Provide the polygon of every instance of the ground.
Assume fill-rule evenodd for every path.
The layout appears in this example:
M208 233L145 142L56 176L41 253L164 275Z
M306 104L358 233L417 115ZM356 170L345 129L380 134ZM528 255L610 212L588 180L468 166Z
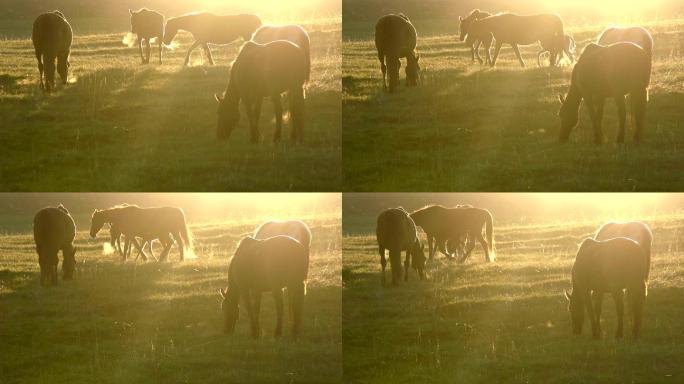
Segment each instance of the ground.
M571 289L570 272L577 248L582 239L592 235L601 222L587 222L525 225L499 224L494 227L497 261L485 264L483 250L478 246L464 265L448 261L440 255L427 265L427 281L419 281L415 272L411 272L409 282L398 287L382 288L380 280L380 265L375 238L369 229L345 236L343 242L343 352L345 381L349 383L414 383L418 382L449 383L457 382L478 383L583 383L590 382L623 383L627 382L672 383L680 381L684 374L679 358L684 352L684 327L681 320L684 316L684 274L682 234L684 230L684 216L651 218L647 220L654 233L651 275L644 318L643 338L636 342L631 337L631 319L625 322L625 339L617 342L613 337L616 327L615 308L609 295L605 298L601 341L592 340L586 323L583 335L572 337L570 319L563 291ZM345 233L355 231L345 226Z
M104 253L103 245L109 238L105 230L92 241L86 232L79 232L76 240L78 265L74 281L60 281L58 287L42 288L39 283L39 270L32 235L28 233L0 235L0 341L0 381L4 383L122 383L145 382L184 383L210 382L261 383L341 383L341 228L338 214L318 214L304 219L312 229L312 253L302 338L295 342L289 335L290 320L286 317L283 339L276 340L272 337L275 321L273 302L269 294L264 294L261 321L265 337L257 341L250 338L247 315L240 317L234 336L223 335L218 289L226 285L229 260L239 239L251 233L261 221L253 219L222 223L198 223L191 225L197 259L179 262L177 252L173 250L168 263L121 261L117 255ZM87 228L88 223L76 223L80 227Z

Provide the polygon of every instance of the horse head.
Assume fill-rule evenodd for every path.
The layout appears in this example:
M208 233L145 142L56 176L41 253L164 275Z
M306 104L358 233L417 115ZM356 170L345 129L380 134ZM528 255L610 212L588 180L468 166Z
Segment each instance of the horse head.
M239 98L232 92L227 91L225 96L221 96L217 94L213 95L218 104L217 113L217 138L220 140L228 140L230 137L233 130L237 125L240 119L239 104Z
M75 268L76 263L75 259L76 247L71 247L71 249L63 251L63 261L62 265L63 277L64 280L72 280Z
M416 239L411 249L411 263L413 267L419 275L421 280L425 278L425 273L424 269L425 267L426 259L424 251L424 245L417 239Z
M230 289L226 288L224 289L219 289L219 294L222 298L221 305L221 309L224 315L224 334L232 334L234 331L236 323L239 317L239 296L236 294L235 289Z
M564 142L568 141L571 130L577 125L579 117L579 106L581 99L577 100L568 92L568 96L559 95L560 107L558 112L561 122L559 141Z
M105 224L104 211L99 210L95 210L92 215L91 220L90 234L91 238L95 238L97 234L102 228Z

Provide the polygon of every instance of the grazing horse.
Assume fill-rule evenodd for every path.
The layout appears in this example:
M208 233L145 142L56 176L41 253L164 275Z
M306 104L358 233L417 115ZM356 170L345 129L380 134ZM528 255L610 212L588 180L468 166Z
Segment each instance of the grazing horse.
M467 236L467 243L461 262L465 261L475 247L475 239L481 244L485 252L485 260L491 262L495 260L493 236L493 219L491 213L484 209L466 206L453 208L449 208L439 205L431 205L414 211L410 215L416 225L421 227L427 235L429 248L429 258L432 259L437 249L449 258L453 258L445 248L447 241L453 241ZM482 233L484 227L485 237Z
M644 250L647 260L646 278L648 279L650 273L651 251L653 236L651 231L647 224L639 221L632 221L630 222L609 222L603 225L597 232L594 237L595 240L600 241L608 240L612 238L623 237L636 241Z
M308 34L304 28L298 25L285 25L281 26L265 25L257 30L252 37L251 40L259 44L265 44L279 40L284 40L293 43L298 46L304 51L306 59L306 81L308 82L310 78L310 69L311 65L310 50L310 39Z
M69 59L73 33L70 25L63 14L59 11L52 11L54 12L44 13L37 17L33 24L32 39L38 64L40 75L40 87L48 92L54 88L55 82L55 61L57 62L56 67L62 81L62 84L66 85L68 78L68 70L70 66Z
M580 105L583 99L590 114L594 131L594 142L598 144L605 141L605 137L601 127L605 99L611 97L615 100L619 119L618 143L624 143L626 114L625 95L630 95L631 113L635 130L634 139L637 143L641 142L643 137L643 128L645 117L651 66L650 57L645 50L633 43L618 43L607 46L600 46L592 43L586 46L572 72L572 78L569 90L566 97L559 96L561 106L558 114L561 121L560 142L566 142L572 129L577 125Z
M419 56L415 51L417 39L417 34L415 29L408 17L402 14L390 14L382 17L376 22L375 37L375 44L381 65L381 69L383 76L383 89L387 90L386 77L389 76L389 91L393 92L399 84L399 72L401 65L400 58L406 58L407 63L405 71L406 73L406 85L410 87L418 85L419 65Z
M306 282L308 275L308 260L307 251L301 243L289 236L276 236L261 240L248 237L242 239L231 261L228 274L228 288L219 291L222 298L222 309L225 321L224 332L232 335L238 318L240 301L244 306L250 319L252 337L257 338L261 335L259 320L260 305L263 292L271 292L275 302L277 319L274 337L282 336L283 314L283 288L287 288L289 302L293 320L292 335L296 338L301 334L304 298L306 294Z
M478 9L474 9L469 15L464 18L459 16L460 25L459 29L459 41L465 41L467 46L470 47L472 61L478 60L481 65L483 62L479 54L479 48L481 44L484 44L485 50L489 52L493 39L493 35L488 32L483 32L483 36L476 33L471 33L470 27L474 21L491 16L490 13L481 11ZM490 64L490 54L488 53L486 57L487 61L487 64Z
M633 313L633 335L635 339L639 337L641 327L643 307L647 291L647 284L648 264L647 257L641 245L632 239L621 237L602 241L591 239L585 239L579 249L572 270L572 293L565 292L565 296L569 301L573 333L577 335L581 334L583 326L585 309L590 318L593 339L599 339L601 335L600 319L603 297L604 293L611 293L615 302L617 312L618 324L615 338L623 337L624 290L626 289Z
M404 265L404 281L408 281L409 267L412 266L419 276L421 280L425 278L424 266L425 264L424 247L419 240L415 224L408 214L402 207L385 210L379 214L377 219L376 236L379 251L382 270L382 286L386 285L385 273L386 265L385 250L389 250L389 256L392 275L392 284L396 286L401 281L402 275L401 252L405 251L406 255Z
M168 19L165 29L164 36L164 44L169 46L177 34L179 30L185 30L192 34L195 41L188 51L183 65L188 66L192 51L199 46L201 46L209 60L210 64L214 66L214 61L210 50L208 44L224 45L232 42L241 37L246 41L250 40L251 36L262 24L258 16L249 14L221 16L206 12L199 12Z
M563 51L559 54L561 57L557 60L559 61L562 59L562 54L565 53L572 64L576 61L574 56L576 49L576 43L573 37L566 33L564 34L563 47ZM538 62L538 66L542 67L541 66L541 61L542 55L547 53L551 54L549 50L543 47L542 47L537 56Z
M76 249L73 244L76 231L76 227L73 219L65 207L61 205L57 207L47 207L40 210L36 213L33 223L34 239L38 255L41 274L40 281L41 285L45 286L49 284L55 285L58 281L57 276L57 268L59 261L58 254L61 249L63 260L62 264L63 280L72 280L76 262L75 257Z
M641 47L648 55L650 60L652 56L653 39L649 31L642 27L609 27L602 32L597 40L597 44L602 45L609 45L621 42L631 42Z
M192 242L183 211L176 207L165 207L143 208L133 205L126 205L103 210L95 210L91 219L90 236L94 238L105 223L115 224L126 237L127 244L123 253L128 254L130 247L129 242L136 237L141 237L145 241L151 241L151 239L159 239L165 247L159 260L166 260L173 242L169 237L169 233L179 245L180 259L184 261L184 250L192 248ZM144 254L137 241L132 243Z
M481 37L491 33L496 41L495 50L493 58L487 58L491 66L495 65L501 48L504 43L511 45L522 67L525 67L525 63L520 53L518 45L529 45L539 42L543 49L550 51L550 65L555 67L558 56L563 50L563 22L559 16L554 14L540 14L525 16L509 13L501 13L477 20L473 20L469 28L469 32Z
M311 234L310 230L306 224L299 220L295 220L279 221L275 220L273 221L268 221L260 225L255 232L254 238L261 240L280 235L289 236L298 241L309 250L311 242Z
M282 134L282 112L281 94L287 92L292 123L291 139L295 142L303 142L305 93L304 87L308 74L308 62L304 50L291 42L280 40L262 45L251 41L244 44L232 66L229 83L223 96L215 95L218 105L218 124L217 135L219 140L228 140L240 117L239 104L243 100L250 126L251 140L255 144L261 137L258 126L263 98L270 97L274 105L275 121L276 126L273 137L273 142L279 142Z
M139 53L143 64L149 64L151 53L151 39L156 38L159 44L159 51L158 56L159 60L159 64L162 64L162 58L164 31L164 16L158 12L143 8L136 12L129 9L131 17L131 32L137 34L137 45L139 49ZM143 54L143 40L145 41L146 49L146 58Z

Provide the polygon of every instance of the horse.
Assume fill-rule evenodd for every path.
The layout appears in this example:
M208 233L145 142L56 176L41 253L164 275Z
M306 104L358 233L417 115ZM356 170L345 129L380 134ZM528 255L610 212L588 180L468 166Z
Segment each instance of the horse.
M633 315L633 335L635 339L639 337L641 328L643 307L647 292L648 261L644 250L640 244L631 239L620 237L602 241L591 239L585 239L580 246L572 270L572 293L564 292L569 304L568 308L571 314L572 329L575 335L581 335L583 326L585 307L591 323L593 339L599 339L601 334L600 319L603 297L604 293L611 293L615 302L617 312L618 324L615 338L623 338L623 315L624 311L623 296L626 288Z
M260 305L263 292L271 292L274 298L277 316L274 338L282 336L283 314L283 288L287 288L289 302L293 320L292 335L295 339L301 334L304 298L306 294L306 281L308 277L308 260L307 251L301 243L292 237L279 235L262 240L246 237L241 240L236 250L229 267L227 288L218 290L223 300L221 305L224 316L224 332L232 335L238 318L240 302L244 305L250 319L252 337L257 338L261 335L259 320Z
M641 47L648 55L650 60L652 57L653 39L649 31L642 27L608 27L600 34L596 44L603 45L609 45L621 42L631 42Z
M447 208L440 205L430 205L415 211L410 214L416 225L421 227L427 236L429 248L429 260L433 258L437 248L448 258L453 258L445 248L447 241L462 238L465 234L467 238L467 244L461 262L466 260L474 248L476 239L485 250L485 261L490 262L495 261L493 235L493 219L491 213L485 209L470 207ZM486 238L481 234L484 228Z
M594 142L600 144L606 140L601 127L605 98L612 97L618 107L619 129L616 142L624 143L626 114L625 95L630 95L631 114L635 128L634 141L640 143L643 138L643 131L648 95L647 91L650 81L651 64L649 55L644 49L633 43L618 43L607 46L601 46L592 43L586 46L572 72L572 79L567 96L558 95L561 105L558 115L561 121L559 142L567 142L571 131L577 125L580 103L584 100L592 120L594 132Z
M57 267L59 262L58 253L62 251L62 271L64 280L72 280L76 263L75 258L76 248L73 244L76 232L76 224L66 208L60 204L58 207L47 207L40 210L35 214L33 222L34 239L36 246L36 250L39 257L40 273L40 282L42 286L50 285L56 285L58 281L57 274Z
M406 83L407 87L417 86L420 68L419 63L419 56L416 52L417 34L415 29L408 17L403 14L390 14L382 17L376 22L375 37L375 43L383 77L383 89L387 91L386 77L389 76L389 92L393 92L399 84L399 70L401 66L400 58L406 58L407 63L405 71L406 73Z
M273 142L280 142L282 133L282 112L281 94L287 92L292 123L291 141L301 143L303 139L304 121L304 104L305 96L304 85L308 76L308 63L305 52L302 48L288 41L281 40L261 45L251 41L243 45L231 68L229 84L223 96L214 95L218 105L218 121L217 136L219 140L228 140L240 117L239 104L242 99L245 106L250 126L251 142L256 144L261 138L258 127L263 97L270 97L274 105L275 121L276 126L273 137Z
M572 36L566 33L565 35L564 33L563 49L559 56L561 57L557 60L559 61L562 59L562 55L566 54L571 63L574 63L575 61L576 42ZM539 51L537 56L538 66L541 67L541 56L547 53L551 54L549 50L541 46L541 50Z
M310 69L311 65L310 50L310 39L308 34L304 28L298 25L285 25L279 26L269 25L265 25L258 28L251 38L251 41L260 44L265 44L279 40L284 40L293 43L298 46L304 51L306 59L306 81L308 82L310 78Z
M54 88L55 78L55 60L56 62L56 69L59 74L63 84L66 85L68 78L68 70L70 66L69 57L73 34L71 26L63 14L59 11L53 11L39 15L33 23L32 40L40 74L40 88L48 92Z
M164 44L169 46L180 29L191 33L195 41L189 49L183 66L188 66L192 51L199 46L201 46L209 60L211 66L215 64L210 50L208 44L224 45L232 42L241 37L246 41L250 40L251 36L262 24L258 16L250 14L220 16L207 12L196 12L173 18L169 18L166 24L164 34Z
M158 12L143 8L136 12L129 9L131 17L131 32L137 34L137 45L139 49L139 53L143 64L149 64L151 53L151 39L154 38L158 39L159 47L159 51L158 56L159 60L159 64L162 64L162 58L164 31L164 16ZM143 56L143 40L145 41L146 49L146 57Z
M506 43L511 45L519 61L521 67L525 67L525 63L520 53L518 45L528 45L539 42L543 48L550 52L550 66L555 66L558 56L563 50L563 22L559 16L554 14L540 14L525 16L509 13L502 13L472 21L468 32L481 36L485 36L490 33L496 41L495 50L493 58L488 57L491 66L495 66L502 45ZM489 57L489 49L486 53Z
M475 33L471 33L470 28L474 20L475 21L492 15L490 13L481 11L478 9L474 9L469 15L464 18L459 16L460 25L459 28L459 39L461 42L465 41L466 45L470 47L471 55L471 60L474 61L477 59L481 65L483 61L479 54L479 48L482 43L486 51L489 52L493 39L493 34L484 31L482 35ZM488 65L491 58L488 53L486 57Z
M179 245L180 259L184 261L184 250L192 248L192 242L183 211L176 207L164 207L142 208L135 205L125 205L103 210L95 210L91 218L90 236L94 238L105 223L117 225L128 241L136 236L146 239L160 239L164 245L164 249L159 260L166 260L173 242L169 237L169 233ZM142 249L138 247L139 252L145 253ZM128 253L129 245L124 253ZM139 245L136 240L135 244Z
M623 237L631 239L637 242L644 250L647 260L646 278L648 279L650 273L651 251L653 236L651 231L647 224L639 221L631 221L629 222L609 222L600 227L594 237L595 240L600 241L608 240L612 238Z
M265 222L258 227L253 238L261 240L280 235L289 236L298 241L309 250L311 242L311 234L310 230L306 224L299 220L292 220L280 221L274 220Z
M386 285L385 271L387 262L385 256L385 250L389 250L389 256L392 275L392 284L396 286L401 280L402 271L401 260L401 252L406 252L403 280L408 282L409 268L411 265L419 276L421 280L425 279L424 264L425 266L424 246L420 243L415 224L408 214L402 207L387 209L381 212L377 218L376 235L382 270L382 286Z

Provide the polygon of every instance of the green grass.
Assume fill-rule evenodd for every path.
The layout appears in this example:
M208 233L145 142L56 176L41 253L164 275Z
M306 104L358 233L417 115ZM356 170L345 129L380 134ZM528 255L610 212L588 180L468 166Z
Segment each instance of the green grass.
M270 100L265 102L260 126L264 141L255 145L249 143L247 121L244 116L228 143L216 141L216 104L213 95L224 91L228 81L229 65L236 55L241 43L212 48L217 66L203 65L200 50L194 51L192 67L183 68L182 63L191 41L188 34L179 35L179 46L173 51L165 50L165 64L140 65L136 48L130 48L121 43L125 32L75 36L71 58L73 83L47 96L38 88L38 71L30 39L0 40L0 114L3 120L0 135L0 190L69 191L335 191L340 189L341 146L340 141L341 101L339 80L341 71L340 47L341 25L338 19L320 19L304 23L311 36L312 77L307 89L305 143L297 146L288 140L278 144L271 143L274 121ZM283 136L289 138L290 124L286 119ZM71 20L77 26L80 20Z
M103 255L103 244L109 237L103 232L93 241L86 232L79 232L76 240L78 266L74 282L61 281L57 287L41 288L38 281L39 270L31 234L1 235L0 244L0 383L227 383L341 383L341 226L338 212L304 218L312 229L313 239L303 338L295 342L289 335L290 320L286 319L286 336L279 340L272 338L275 321L274 306L269 294L264 295L261 319L265 337L257 341L250 338L247 315L240 317L234 336L223 336L218 288L226 285L228 261L241 237L251 233L264 218L222 223L200 223L192 225L197 259L179 263L176 251L171 252L171 263L123 263L114 255Z
M684 352L684 266L681 261L684 256L684 216L657 218L648 222L654 232L654 248L642 339L636 342L631 339L631 319L625 323L626 339L617 342L613 337L616 325L614 305L610 296L606 297L602 319L603 337L600 341L592 340L586 329L582 336L573 338L563 290L570 289L570 272L578 244L582 238L592 235L601 221L554 225L494 226L497 262L484 263L484 252L478 246L465 264L451 263L439 255L427 266L428 279L420 282L413 271L408 283L395 288L383 288L380 283L380 265L374 235L345 236L343 240L343 352L345 381L349 383L573 383L673 383L682 381L684 371L679 358Z
M536 62L537 44L521 49L528 68L521 69L510 47L502 48L496 68L471 63L469 49L457 39L457 23L446 23L433 18L413 20L419 34L418 45L422 65L421 85L414 89L401 88L397 94L383 93L382 78L372 37L373 23L344 19L343 64L343 101L344 191L644 191L679 190L684 184L684 177L678 168L684 161L684 91L681 86L684 81L683 19L647 24L654 37L654 60L645 132L645 143L638 147L630 141L634 130L628 125L627 132L630 139L626 145L616 145L617 125L616 109L611 99L606 102L603 127L608 139L608 144L594 146L590 121L585 111L581 111L580 125L572 132L569 144L558 144L559 119L556 115L559 108L558 95L568 91L572 66L567 63L559 69L538 68ZM567 28L577 41L579 54L585 45L594 40L605 25L576 27L566 22Z

